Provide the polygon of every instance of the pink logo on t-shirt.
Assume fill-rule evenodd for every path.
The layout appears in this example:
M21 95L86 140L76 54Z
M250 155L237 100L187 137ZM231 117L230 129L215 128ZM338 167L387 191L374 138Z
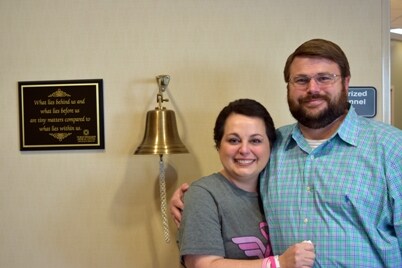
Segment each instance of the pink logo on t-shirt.
M259 225L260 231L263 236L267 239L267 243L265 246L264 244L258 237L252 236L248 236L238 237L232 238L232 241L236 244L237 244L240 249L244 251L245 255L251 257L257 257L261 259L270 256L272 256L272 250L270 245L270 241L267 230L268 230L268 226L266 222L261 222Z

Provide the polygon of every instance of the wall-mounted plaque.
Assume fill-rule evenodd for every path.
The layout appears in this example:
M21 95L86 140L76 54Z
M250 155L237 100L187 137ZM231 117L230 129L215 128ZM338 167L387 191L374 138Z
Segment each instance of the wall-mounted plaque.
M93 79L91 80L40 81L34 81L18 82L19 98L20 128L20 150L55 150L78 149L104 149L103 95L103 79Z

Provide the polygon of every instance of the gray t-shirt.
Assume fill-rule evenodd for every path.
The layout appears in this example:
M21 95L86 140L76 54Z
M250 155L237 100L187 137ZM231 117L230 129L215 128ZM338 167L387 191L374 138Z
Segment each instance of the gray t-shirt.
M185 255L210 255L221 256L232 259L251 259L264 258L271 255L271 248L268 237L268 230L259 200L258 193L252 192L248 192L238 188L219 173L215 173L208 176L204 177L192 183L189 189L184 196L185 207L181 224L178 235L178 239L181 258Z

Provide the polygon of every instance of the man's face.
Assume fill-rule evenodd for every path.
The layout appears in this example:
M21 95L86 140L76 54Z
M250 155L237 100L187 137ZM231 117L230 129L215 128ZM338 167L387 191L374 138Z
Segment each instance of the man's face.
M322 128L330 124L346 112L348 107L348 99L347 89L348 91L350 77L344 78L340 77L340 71L339 67L335 62L321 58L296 57L290 67L290 81L287 87L287 98L290 111L294 118L301 124L309 128L317 129Z

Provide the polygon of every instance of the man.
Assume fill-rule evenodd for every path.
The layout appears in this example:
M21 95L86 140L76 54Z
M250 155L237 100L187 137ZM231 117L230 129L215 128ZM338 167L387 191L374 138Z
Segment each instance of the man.
M260 189L274 253L279 255L290 245L302 240L310 240L314 243L316 252L315 267L402 267L402 131L386 124L358 116L347 100L350 77L349 63L344 53L339 46L327 40L313 39L302 44L287 59L284 71L289 108L297 123L279 128L277 132L278 139L273 148L269 164L260 177ZM176 192L171 206L176 203L175 198L181 194Z

